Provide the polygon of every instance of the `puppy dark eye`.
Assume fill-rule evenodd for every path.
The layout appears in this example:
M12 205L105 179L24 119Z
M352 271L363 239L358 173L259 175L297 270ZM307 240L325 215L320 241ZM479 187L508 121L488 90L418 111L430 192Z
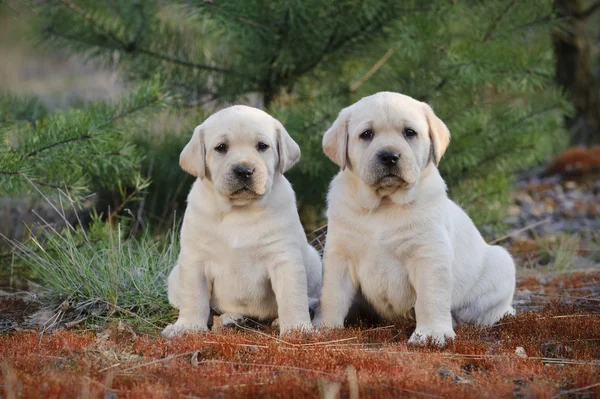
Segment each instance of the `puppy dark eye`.
M221 143L215 147L215 151L216 151L220 153L226 153L228 148L226 144L225 143Z
M368 129L366 130L359 135L360 139L367 141L372 140L372 139L374 135L372 131L373 130Z
M262 152L266 151L269 147L269 145L263 142L259 142L257 145L257 150L260 152Z
M412 129L408 128L404 131L405 136L411 138L417 136L417 132Z

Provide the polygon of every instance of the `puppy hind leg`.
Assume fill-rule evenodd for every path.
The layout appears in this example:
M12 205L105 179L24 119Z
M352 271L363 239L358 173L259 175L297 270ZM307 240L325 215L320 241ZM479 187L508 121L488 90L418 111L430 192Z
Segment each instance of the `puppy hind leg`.
M478 290L478 294L474 303L460 311L458 318L462 321L474 323L482 325L492 325L506 315L515 315L515 310L512 306L512 302L516 283L515 270L515 264L510 254L503 248L499 246L488 246L484 259L484 265L486 272L482 279L482 283Z
M495 313L492 317L494 323L506 315L514 315L516 312L512 305L513 298L516 284L516 269L514 261L512 257L507 250L499 246L490 246L486 255L486 262L489 262L490 268L495 271L495 278L502 283L497 285L498 290L497 295L499 300L496 307L491 313Z

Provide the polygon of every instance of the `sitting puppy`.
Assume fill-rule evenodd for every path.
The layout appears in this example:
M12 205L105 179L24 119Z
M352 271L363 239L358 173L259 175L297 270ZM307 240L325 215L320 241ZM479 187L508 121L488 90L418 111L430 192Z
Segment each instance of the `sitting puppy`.
M280 330L282 334L290 330L312 328L309 313L309 304L316 306L321 285L322 267L318 252L308 244L298 216L293 189L283 174L300 159L300 150L281 123L263 111L245 106L234 106L217 112L196 128L190 141L181 153L180 164L185 171L198 177L190 192L181 232L181 250L178 260L168 279L168 295L170 303L180 311L178 320L164 329L162 336L173 337L187 332L206 331L211 308L222 315L221 319L234 320L248 317L264 320L279 318Z
M417 327L409 343L425 343L430 338L439 346L455 336L453 329L454 322L491 325L507 314L515 314L511 305L515 284L515 265L509 253L501 247L487 245L471 220L464 211L447 197L446 186L436 167L450 142L450 132L428 105L398 93L382 92L362 99L341 111L333 126L324 134L323 150L341 169L330 185L328 196L328 233L324 256L324 278L320 306L314 321L315 326L341 327L356 294L360 292L381 317L390 319L405 315L414 307Z

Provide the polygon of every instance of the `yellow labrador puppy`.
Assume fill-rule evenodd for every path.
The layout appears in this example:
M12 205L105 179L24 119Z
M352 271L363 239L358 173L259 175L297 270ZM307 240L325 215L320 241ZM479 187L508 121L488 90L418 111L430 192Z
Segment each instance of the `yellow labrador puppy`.
M181 250L178 261L168 279L168 295L170 303L180 311L178 320L164 329L162 336L173 337L187 332L206 331L211 308L222 315L221 320L238 320L245 316L265 320L279 318L281 334L293 329L312 329L308 306L316 306L321 286L322 268L319 254L308 243L299 220L293 189L283 174L300 159L300 150L281 123L263 111L248 106L234 106L217 112L196 128L190 141L181 153L180 162L183 169L198 177L190 192L181 232Z
M341 327L356 294L360 292L381 317L392 319L406 314L414 307L417 325L409 343L424 343L430 338L439 346L455 336L453 328L455 322L491 325L506 314L515 314L511 305L515 284L515 265L509 253L501 247L487 245L467 214L447 197L446 186L437 168L450 140L450 131L427 104L398 93L382 92L362 99L341 111L333 126L324 134L323 151L342 168L331 184L328 196L328 233L324 257L324 278L320 306L314 321L316 326Z

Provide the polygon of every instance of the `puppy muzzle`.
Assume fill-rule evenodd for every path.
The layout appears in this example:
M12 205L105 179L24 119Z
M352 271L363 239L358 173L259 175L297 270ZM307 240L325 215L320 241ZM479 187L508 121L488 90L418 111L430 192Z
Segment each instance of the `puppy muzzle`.
M251 199L258 198L263 195L265 190L258 186L257 181L256 170L254 166L246 164L237 164L232 166L228 175L226 184L229 197L237 199Z
M371 185L381 187L399 187L405 185L406 183L402 177L400 165L401 155L398 151L391 149L384 149L377 152L369 164L369 179Z

